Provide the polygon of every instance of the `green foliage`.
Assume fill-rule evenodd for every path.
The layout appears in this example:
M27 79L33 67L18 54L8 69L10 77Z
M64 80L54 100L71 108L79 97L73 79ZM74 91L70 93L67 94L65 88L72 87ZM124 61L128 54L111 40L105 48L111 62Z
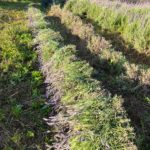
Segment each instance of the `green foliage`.
M17 106L13 106L11 112L13 116L17 118L21 116L22 110L22 105L15 105Z
M32 71L32 83L33 87L37 87L41 85L43 80L42 81L42 76L40 72L38 71Z
M34 133L33 131L27 131L27 137L32 138L36 135Z
M70 109L73 108L77 111L77 114L72 118L75 125L74 127L74 131L81 131L80 135L74 136L70 139L72 149L89 149L87 148L94 149L102 149L108 146L113 148L120 149L123 147L127 147L125 140L129 138L133 138L132 128L130 128L129 121L126 117L125 113L121 106L122 104L122 99L116 96L112 97L108 95L103 93L103 89L99 88L100 82L91 79L91 75L93 71L89 65L84 62L80 61L71 61L75 56L75 50L69 46L64 48L60 51L56 52L52 58L52 62L55 63L51 69L51 73L54 69L56 74L56 65L58 70L62 69L65 75L63 80L62 78L58 83L58 87L61 91L63 89L64 93L62 97L62 101L64 105L69 105ZM61 58L61 63L56 57ZM120 115L120 112L124 116L123 119ZM94 141L95 145L91 145ZM59 70L58 73L59 75Z
M149 98L141 87L149 82L149 76L150 72L140 66L132 64L125 58L121 52L116 52L110 48L106 48L109 43L104 44L104 49L101 44L105 43L104 39L95 34L93 27L85 24L79 17L75 17L72 13L63 11L55 5L53 13L57 13L56 17L62 17L62 23L75 35L87 42L87 47L90 51L98 56L99 62L99 73L83 58L79 60L79 54L74 45L66 45L62 36L59 32L54 31L55 25L45 22L45 16L39 9L31 7L28 9L29 25L32 32L36 39L32 42L32 35L27 26L27 22L22 20L9 22L10 18L15 19L18 15L26 17L24 11L15 12L9 14L5 13L0 16L2 21L0 35L0 97L2 97L0 113L0 119L4 133L2 131L2 138L4 138L0 146L0 148L10 150L14 148L25 149L43 149L43 145L52 142L52 138L46 133L47 129L43 124L42 118L50 113L51 109L46 105L41 92L43 79L41 72L37 70L37 54L32 49L35 44L37 47L39 56L43 72L46 76L47 81L54 81L49 83L60 92L62 106L65 106L65 110L61 111L64 120L67 120L72 129L67 133L71 135L68 140L72 150L86 150L115 149L119 150L126 149L137 149L133 142L135 139L135 131L131 125L126 112L123 106L124 100L122 96L124 97L128 94L133 94L134 98L139 98L140 93L146 103L149 103ZM142 49L142 51L148 47L146 42L149 37L149 27L145 21L146 26L142 34L141 29L140 20L135 20L132 16L128 17L128 15L135 13L139 15L147 14L147 11L143 12L135 9L129 11L127 15L122 15L122 12L114 11L112 14L112 9L99 6L94 4L90 5L86 0L80 1L70 0L65 8L72 10L76 14L82 15L87 15L88 19L93 19L100 27L101 32L106 27L112 31L119 31L129 42L133 41L134 46L139 50ZM145 111L141 120L142 129L145 130L145 123L148 119L149 113ZM141 146L144 142L145 138L141 130L142 134L135 141ZM150 146L147 142L144 148ZM133 23L129 23L133 18ZM139 85L135 84L135 79ZM103 49L100 53L99 48ZM103 87L109 87L108 90ZM55 14L50 15L55 16Z
M60 34L55 32L50 29L44 29L40 31L39 31L37 36L34 40L34 44L39 44L40 42L40 48L42 51L43 56L42 54L41 56L43 61L46 62L52 55L54 51L59 49L60 45L59 46L58 42L62 42L63 44L62 36L61 38ZM51 46L51 49L48 48Z
M22 24L20 26L20 22L10 25L6 25L4 29L1 31L1 35L0 40L3 41L1 44L2 51L1 56L2 54L1 60L0 67L2 71L1 75L3 75L3 71L5 73L8 73L9 71L9 75L12 81L18 81L22 80L22 77L26 75L32 64L33 63L29 60L35 55L30 51L31 47L31 35L26 27ZM27 64L23 64L27 62L29 63ZM11 72L13 73L10 74L10 71Z
M150 97L145 97L145 101L149 104L150 104Z
M33 49L32 40L32 35L27 25L28 24L25 11L26 3L8 2L0 2L0 23L1 21L0 29L1 27L0 34L0 98L0 124L2 132L1 136L2 138L0 145L0 149L10 150L15 149L37 149L37 144L39 149L41 149L45 142L49 140L51 136L47 135L43 136L43 132L48 131L43 122L42 118L47 116L51 109L45 103L45 99L43 99L43 90L41 86L43 82L43 77L41 73L37 67L37 53ZM32 137L32 141L30 140Z
M82 150L89 149L94 150L110 148L115 149L137 149L132 142L134 138L134 131L130 125L130 121L127 117L126 113L122 105L123 101L121 97L117 96L112 96L108 91L106 92L103 88L98 80L92 78L92 74L96 71L85 61L77 59L78 55L74 45L66 45L60 40L60 35L56 32L51 29L41 29L37 30L35 25L33 21L32 28L36 30L36 41L39 45L40 49L39 49L41 57L43 57L45 53L50 55L46 60L42 59L43 68L42 69L46 76L48 80L51 79L55 82L52 83L61 94L61 103L68 108L73 111L67 118L67 119L72 126L71 136L69 140L71 149L78 149ZM110 58L110 67L113 67L115 63L120 62L120 66L115 69L119 72L118 74L122 71L121 64L124 64L124 59L116 60L117 56L116 54L114 58ZM50 43L47 48L44 47L45 43ZM48 33L48 35L45 34Z
M77 1L72 0L67 3L66 8L67 10L71 10L73 13L78 15L87 23L91 22L96 32L104 36L112 42L112 49L105 49L98 55L99 63L97 68L95 67L99 72L95 75L111 93L121 95L125 101L125 107L129 115L133 122L133 126L135 126L137 133L135 140L137 145L139 149L146 149L150 146L147 141L149 141L149 133L148 120L146 116L150 113L148 109L143 105L149 105L149 95L145 89L149 88L150 82L150 78L149 73L150 69L145 65L149 66L149 38L147 38L147 33L149 33L149 28L147 31L147 26L149 23L149 10L144 7L141 8L131 7L128 9L127 7L123 8L122 3L117 10L112 4L112 7L105 5L101 3L98 5L89 3L85 0ZM148 60L141 64L141 59L145 59L147 56ZM141 127L137 125L136 119L139 120ZM66 28L71 28L67 23ZM146 27L142 26L144 21ZM133 49L133 44L136 50ZM96 60L95 65L98 63ZM125 14L123 10L127 12ZM122 39L120 43L118 41ZM139 57L140 54L143 57ZM143 130L145 132L140 132Z
M109 30L112 32L116 31L120 33L123 38L131 45L135 48L136 48L138 52L143 52L147 54L149 54L149 48L150 50L149 43L150 35L148 34L150 31L150 27L149 25L150 21L149 17L150 13L149 9L147 9L143 7L131 7L129 8L121 6L124 4L120 4L120 8L116 8L118 7L116 5L114 8L113 3L111 7L106 5L106 6L101 3L99 5L95 4L92 4L86 0L81 0L77 1L73 0L69 0L65 7L65 8L72 11L75 14L82 16L86 13L86 18L92 20L93 23L97 24L102 31L105 29Z
M15 144L19 145L21 138L21 134L16 132L11 138L11 139Z
M35 27L33 28L39 29L43 29L47 26L47 22L45 22L44 17L40 12L40 10L37 10L39 9L29 7L28 10L28 15L29 19L31 14L32 16L32 20L29 20L29 24L32 28L33 25ZM34 25L33 24L34 22Z

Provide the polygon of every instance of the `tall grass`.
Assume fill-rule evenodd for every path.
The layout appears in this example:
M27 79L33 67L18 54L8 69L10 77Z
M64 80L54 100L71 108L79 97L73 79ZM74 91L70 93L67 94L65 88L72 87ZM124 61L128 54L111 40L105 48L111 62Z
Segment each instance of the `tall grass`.
M100 35L96 33L92 24L87 24L79 17L74 15L69 11L65 10L67 9L61 9L59 6L55 5L57 6L52 6L50 11L48 12L48 16L54 16L59 18L62 24L63 27L63 24L66 28L66 30L71 31L72 34L80 38L82 41L81 46L82 44L86 46L87 46L87 50L94 54L98 54L99 58L100 57L105 54L105 58L103 59L112 59L112 61L117 62L118 60L118 64L122 65L126 63L129 65L124 65L126 71L127 70L130 68L130 62L125 58L121 52L114 52L113 46L112 44L111 46L109 41L106 41L106 39ZM149 68L140 67L140 65L138 65L134 64L139 72L143 72L144 69L149 75ZM85 58L87 54L88 56L88 52L82 52L85 54ZM81 52L85 50L81 48ZM140 73L138 77L139 78L142 73ZM147 84L149 84L150 83L148 80ZM109 53L112 53L112 56L111 54ZM114 53L115 56L113 56ZM118 54L118 58L117 56ZM99 62L95 62L97 63ZM98 64L94 64L96 65ZM116 58L113 58L114 57ZM143 77L144 79L144 76Z
M133 47L140 53L144 53L149 56L150 54L150 40L149 42L150 36L150 28L149 23L150 25L150 18L149 20L150 14L150 9L148 8L142 7L138 7L130 6L129 8L125 5L122 4L122 3L118 5L114 4L115 5L111 5L108 3L101 3L98 5L94 3L90 3L89 1L85 0L81 0L77 1L73 0L70 0L66 5L66 9L70 10L75 14L80 15L89 19L99 26L99 30L103 31L107 30L110 32L119 32L126 42L128 47Z

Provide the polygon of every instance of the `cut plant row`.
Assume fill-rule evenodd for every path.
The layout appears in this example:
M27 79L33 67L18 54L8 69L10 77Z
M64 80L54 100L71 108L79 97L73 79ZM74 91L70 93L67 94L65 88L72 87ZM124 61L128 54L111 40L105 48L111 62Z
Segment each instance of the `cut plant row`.
M0 34L0 150L16 150L39 149L45 149L45 143L51 143L51 135L47 132L49 129L43 121L43 117L47 117L51 110L48 105L45 104L46 100L44 97L43 78L42 74L38 69L37 53L33 51L32 36L30 31L27 25L28 21L25 11L23 8L27 7L27 3L11 3L11 5L7 2L0 2L0 23L1 21L0 29L1 27Z
M124 101L123 106L127 112L128 116L131 120L136 133L136 138L135 143L140 147L144 147L145 149L149 147L149 144L145 141L149 141L149 123L148 114L150 114L149 109L149 100L150 94L149 90L150 86L150 71L149 67L145 66L145 64L137 64L129 60L124 53L120 51L116 51L114 45L108 41L99 34L90 21L87 25L80 17L74 15L66 9L62 9L58 6L53 6L49 12L47 19L50 23L52 28L56 31L59 31L64 38L64 42L67 44L72 44L76 45L77 49L77 56L81 59L87 62L90 66L96 70L96 73L92 74L96 80L99 80L104 88L108 90L111 94L121 96ZM144 128L144 130L141 129Z
M63 31L58 30L58 25L55 20L55 15L50 18L43 15L40 11L35 8L29 8L29 17L30 25L35 35L35 42L38 46L39 51L39 55L41 62L41 67L46 80L44 81L48 84L47 89L51 89L48 93L49 100L55 112L47 121L50 126L53 126L54 130L54 138L53 147L63 149L63 148L74 149L82 149L86 150L93 149L136 149L136 147L133 143L135 136L134 130L131 126L130 121L127 117L127 113L123 107L123 97L111 94L108 90L103 87L103 82L94 77L98 72L88 62L81 57L78 49L76 49L76 45L66 44L66 39L65 35L60 35ZM93 40L96 40L98 44L96 53L102 49L106 46L107 48L107 42L93 33L93 29L89 31L87 36L85 29L84 32L87 40L91 39L87 44L92 53L95 53L93 46ZM54 91L54 95L52 95L51 91ZM55 138L59 136L61 139ZM47 22L44 20L48 20Z

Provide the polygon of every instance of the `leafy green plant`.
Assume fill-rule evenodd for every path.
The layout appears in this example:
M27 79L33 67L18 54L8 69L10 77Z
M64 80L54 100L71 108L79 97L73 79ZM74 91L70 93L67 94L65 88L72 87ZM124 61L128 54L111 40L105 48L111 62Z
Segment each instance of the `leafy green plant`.
M33 138L35 135L33 131L27 131L27 137L29 138Z
M19 145L21 138L21 134L16 132L11 138L11 139L15 144Z
M41 72L37 71L32 71L32 85L35 87L37 87L41 85L43 80L42 81L42 77Z
M22 110L22 105L15 105L17 106L13 106L11 111L12 115L16 117L17 118L19 118L21 116Z

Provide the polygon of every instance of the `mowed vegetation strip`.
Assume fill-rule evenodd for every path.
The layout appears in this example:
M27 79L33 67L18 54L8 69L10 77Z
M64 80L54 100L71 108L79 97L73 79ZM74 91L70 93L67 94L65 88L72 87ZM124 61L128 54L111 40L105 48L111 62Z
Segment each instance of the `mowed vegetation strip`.
M32 40L32 36L30 31L27 25L26 13L24 8L28 6L24 3L10 3L14 5L13 6L8 3L10 2L1 2L0 5L0 23L1 21L0 30L0 107L0 149L8 150L19 149L23 150L28 149L45 149L45 143L50 142L50 137L47 133L48 128L45 126L42 118L47 116L50 112L50 108L45 104L44 92L42 86L43 78L41 73L38 69L37 55L35 51L33 51ZM23 7L17 7L21 5Z
M123 97L124 101L123 105L127 111L130 118L131 118L137 133L136 140L136 144L140 147L144 147L145 149L149 147L149 144L145 141L149 140L149 123L148 118L146 114L149 114L149 107L147 107L149 104L149 100L150 94L149 96L150 74L150 69L144 65L140 65L132 63L124 56L122 52L116 51L113 49L113 45L109 46L107 41L95 32L93 26L90 24L85 24L79 17L75 16L70 12L66 10L62 9L58 6L53 6L48 13L48 19L53 26L54 30L60 31L61 35L65 37L65 43L72 43L76 45L78 49L77 50L78 55L82 60L86 60L91 66L95 68L97 72L93 74L95 78L103 83L101 84L114 95L119 95ZM96 44L98 52L91 49L94 47L89 47L89 41L91 40L90 36L101 37L102 41L98 40L100 43ZM101 48L101 41L107 43L105 47ZM141 129L142 124L144 125L144 133ZM137 123L137 120L141 121ZM94 40L93 43L94 46ZM142 105L142 110L141 108Z
M146 64L150 65L150 40L149 42L150 36L150 25L149 27L150 21L150 9L141 5L141 7L134 5L124 5L123 3L119 3L118 5L114 2L116 4L109 6L111 5L107 2L98 4L88 2L90 1L84 0L80 0L76 2L75 0L71 0L66 4L65 8L71 11L75 14L81 16L83 19L93 23L93 24L98 32L100 33L106 38L113 44L114 44L117 50L124 51L128 57L133 60L137 58L136 62L140 61Z
M136 149L136 146L132 142L134 139L134 132L130 125L130 120L126 117L126 113L122 105L123 101L121 97L116 96L112 96L108 91L103 89L100 82L91 77L95 70L85 61L79 60L77 52L79 51L72 45L65 45L62 38L59 33L53 30L56 25L56 23L53 27L52 21L48 27L50 28L40 28L38 33L35 40L39 45L40 51L43 67L42 67L47 79L49 78L49 82L54 81L52 84L54 86L59 90L61 97L61 102L66 109L58 113L63 113L62 118L66 116L66 120L69 125L69 139L67 139L70 145L70 149L94 149L92 150L99 149L111 148L114 149ZM44 20L41 18L41 14L38 14L39 18L34 19L36 23L34 24L40 24L44 25L37 20ZM33 23L33 32L35 28ZM35 13L34 10L30 12ZM31 14L35 17L37 16Z

